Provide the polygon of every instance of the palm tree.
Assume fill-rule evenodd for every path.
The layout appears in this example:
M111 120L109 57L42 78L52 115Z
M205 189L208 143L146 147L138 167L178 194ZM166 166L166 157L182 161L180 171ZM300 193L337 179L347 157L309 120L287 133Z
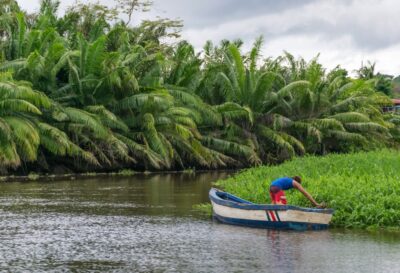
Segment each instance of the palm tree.
M224 54L221 54L221 49L213 49L217 54L223 56L215 62L209 62L205 70L205 76L199 90L199 95L210 94L212 97L206 96L210 103L216 103L215 108L222 114L224 121L224 125L218 133L220 137L231 142L235 142L247 148L247 162L254 164L260 164L260 159L269 160L283 153L287 156L293 156L296 151L303 154L304 150L299 141L286 133L273 130L273 119L275 113L288 107L287 100L293 90L298 90L306 87L309 83L305 81L297 81L287 84L284 78L278 72L258 66L263 39L259 37L248 55L243 56L235 43L224 44L222 48ZM222 150L229 150L229 148L220 146ZM212 144L219 142L208 142Z
M53 102L43 94L32 89L29 83L15 81L9 73L2 73L0 76L0 145L1 154L0 161L0 167L19 167L22 162L32 162L37 160L41 147L56 156L70 156L86 158L91 157L71 142L64 132L46 123L40 118L44 112L52 107Z
M393 125L384 120L384 116L381 110L382 106L390 104L390 100L385 96L375 91L374 86L371 81L357 80L352 80L340 69L333 70L327 75L315 57L309 64L302 59L296 61L291 54L286 53L285 60L289 63L285 76L295 80L301 78L308 82L307 88L292 92L289 100L287 109L282 109L278 114L287 119L277 118L276 123L276 129L280 130L284 129L306 144L306 150L312 152L343 151L356 148L364 148L390 138L389 130Z
M367 80L373 83L375 88L378 92L381 92L391 97L393 94L393 87L392 82L393 76L389 75L380 74L375 72L376 68L375 69L376 64L368 61L367 65L362 64L360 69L356 70L359 79L362 79Z

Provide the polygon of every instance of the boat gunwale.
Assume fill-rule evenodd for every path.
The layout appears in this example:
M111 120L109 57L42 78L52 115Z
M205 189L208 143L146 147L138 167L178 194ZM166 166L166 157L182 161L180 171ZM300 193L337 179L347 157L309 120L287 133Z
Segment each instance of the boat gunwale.
M298 211L318 213L329 214L333 214L335 210L331 209L327 209L309 208L299 207L291 205L284 205L262 204L255 204L231 194L215 188L211 188L209 192L209 196L211 201L219 205L234 208L246 210L294 210ZM244 202L237 202L230 200L224 199L217 195L217 192L221 192L235 199L243 201Z

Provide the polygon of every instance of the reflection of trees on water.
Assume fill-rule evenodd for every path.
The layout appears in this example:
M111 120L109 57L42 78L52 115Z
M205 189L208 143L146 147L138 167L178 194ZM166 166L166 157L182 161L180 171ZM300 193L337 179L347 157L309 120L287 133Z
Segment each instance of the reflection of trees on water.
M108 215L189 215L194 204L208 202L208 192L213 182L226 177L228 173L220 172L200 172L194 173L146 174L139 174L128 177L115 177L51 182L17 183L3 184L2 189L3 194L10 200L10 204L5 204L6 200L0 201L7 208L17 211L40 211L44 210L65 213L80 213Z
M145 203L150 205L159 207L160 211L160 214L171 213L183 214L188 212L194 204L209 202L208 196L208 192L214 181L226 177L228 173L216 172L204 172L206 173L168 174L161 174L146 176L146 180L143 183L143 188ZM172 212L171 210L171 206L175 208Z

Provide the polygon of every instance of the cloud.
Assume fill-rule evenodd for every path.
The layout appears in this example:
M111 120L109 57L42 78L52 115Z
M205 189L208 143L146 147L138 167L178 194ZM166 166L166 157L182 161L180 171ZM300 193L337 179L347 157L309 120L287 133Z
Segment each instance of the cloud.
M309 2L301 6L289 7L276 13L262 14L241 19L222 22L218 25L206 27L185 29L183 35L199 49L207 39L217 42L224 38L231 39L242 38L246 43L248 49L253 41L259 34L265 37L266 43L264 50L264 54L276 56L286 50L294 54L309 58L321 53L320 60L329 67L333 67L339 64L348 69L353 70L359 67L363 61L369 60L377 62L377 68L386 73L398 74L400 70L395 60L399 60L399 53L395 50L400 47L400 33L398 29L398 13L400 9L400 2L393 0L372 1L368 0L340 1L324 0Z
M194 0L190 1L184 0L155 0L154 9L159 12L165 11L163 13L170 17L179 17L184 20L188 28L199 28L221 24L223 22L239 20L264 14L278 13L289 8L297 7L316 0L304 0L300 1L296 0L245 0L220 0L216 1L210 0Z
M98 2L101 4L111 6L115 6L116 1L112 0L64 0L60 0L60 13L63 13L67 8L72 6L78 1L83 3L94 2L92 3ZM17 0L21 8L30 12L37 12L39 9L41 0Z

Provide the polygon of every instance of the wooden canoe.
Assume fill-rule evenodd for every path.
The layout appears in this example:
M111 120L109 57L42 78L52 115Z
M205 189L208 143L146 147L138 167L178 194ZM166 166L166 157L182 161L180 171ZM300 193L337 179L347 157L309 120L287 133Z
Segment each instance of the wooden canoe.
M272 229L312 230L320 230L327 229L332 217L334 211L331 209L327 209L305 208L288 205L258 204L253 203L223 191L213 188L209 192L209 197L211 201L213 209L213 216L222 223L252 227Z

